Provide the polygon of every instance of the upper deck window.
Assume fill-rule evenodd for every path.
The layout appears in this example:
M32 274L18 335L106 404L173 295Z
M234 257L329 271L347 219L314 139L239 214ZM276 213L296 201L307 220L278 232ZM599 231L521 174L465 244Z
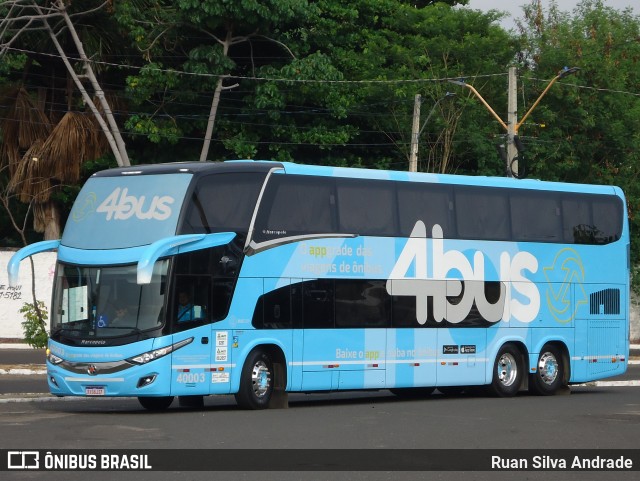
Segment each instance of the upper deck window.
M259 208L253 240L258 243L281 238L319 234L352 234L366 236L410 236L418 220L425 224L427 237L432 237L435 224L441 227L444 238L495 241L566 243L573 244L606 244L621 239L623 224L623 202L615 195L480 186L341 178L285 174L272 176L267 186Z
M396 205L394 184L390 182L371 180L337 179L337 190L339 226L338 231L345 233L360 233L368 235L391 236L397 235L396 223L398 216Z
M210 175L200 178L197 183L187 209L179 231L180 234L227 232L246 233L249 228L251 218L255 208L258 196L266 175L265 173L225 173Z
M335 193L332 178L289 175L273 175L270 180L261 203L254 234L255 240L262 241L277 238L311 234L330 233L336 231Z

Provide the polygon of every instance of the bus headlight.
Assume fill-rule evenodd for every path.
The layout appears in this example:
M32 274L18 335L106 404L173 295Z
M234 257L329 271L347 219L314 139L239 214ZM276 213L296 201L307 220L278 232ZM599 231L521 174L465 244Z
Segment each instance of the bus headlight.
M51 364L55 365L59 364L63 362L63 359L57 356L51 352L49 351L47 354L47 359Z
M165 347L146 352L130 358L125 360L131 363L134 364L142 365L160 358L163 357L180 348L191 343L194 338L192 337L176 343L170 346Z

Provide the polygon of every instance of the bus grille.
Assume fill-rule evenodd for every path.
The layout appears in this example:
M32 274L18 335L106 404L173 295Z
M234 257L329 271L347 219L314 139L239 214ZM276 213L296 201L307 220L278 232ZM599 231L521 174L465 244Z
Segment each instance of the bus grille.
M609 288L590 294L590 315L616 315L620 314L620 290L618 289Z

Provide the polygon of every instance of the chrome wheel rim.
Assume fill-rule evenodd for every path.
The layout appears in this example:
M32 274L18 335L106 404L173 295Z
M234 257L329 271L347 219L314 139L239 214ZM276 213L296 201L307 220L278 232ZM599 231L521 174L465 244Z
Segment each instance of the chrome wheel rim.
M541 355L538 364L538 371L540 379L546 384L549 385L553 384L556 379L558 375L559 369L558 362L556 358L551 352L546 352Z
M252 385L254 394L259 398L264 397L267 393L269 389L271 382L271 374L268 367L264 361L257 361L253 367L252 372Z
M509 386L513 385L516 380L518 373L517 367L517 363L515 358L512 354L508 353L504 353L499 357L497 364L497 372L496 372L499 382L504 386Z

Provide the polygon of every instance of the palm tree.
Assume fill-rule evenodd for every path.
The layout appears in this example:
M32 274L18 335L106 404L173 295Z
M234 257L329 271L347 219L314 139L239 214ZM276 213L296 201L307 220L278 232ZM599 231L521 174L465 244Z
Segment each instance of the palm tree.
M23 88L13 89L13 99L0 125L4 139L0 156L0 166L4 163L8 164L10 177L8 185L8 192L16 194L21 202L32 205L34 214L34 229L38 232L44 232L44 239L56 239L60 237L60 217L57 204L51 199L52 194L62 185L79 183L81 176L81 167L84 162L98 158L106 152L105 140L92 115L85 112L67 111L54 126L45 113Z
M11 0L1 3L7 14L0 22L0 61L11 47L28 47L36 51L28 54L21 80L16 81L13 88L6 92L0 106L4 110L0 124L0 168L5 167L9 177L6 194L15 195L20 201L31 205L34 215L34 230L44 233L44 239L60 238L60 214L52 196L62 185L77 184L81 179L80 175L82 163L102 157L110 147L118 165L129 165L126 148L114 119L111 100L101 87L96 76L102 68L89 60L85 53L83 39L99 57L105 46L113 42L101 41L103 30L99 26L111 17L105 13L105 3L84 12L68 13L71 2L55 0L41 4L19 0ZM88 15L101 16L91 29L83 26L80 20ZM73 61L70 57L79 57L80 61ZM67 56L65 48L74 53ZM49 54L40 57L39 52ZM66 110L60 110L66 103Z

